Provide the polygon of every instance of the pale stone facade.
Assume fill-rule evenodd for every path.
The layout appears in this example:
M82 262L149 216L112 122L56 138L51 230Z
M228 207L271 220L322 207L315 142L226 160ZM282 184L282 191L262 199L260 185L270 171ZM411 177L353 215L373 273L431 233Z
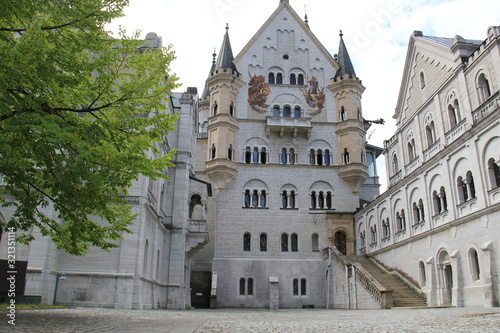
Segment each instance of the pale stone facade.
M170 96L167 112L180 115L175 129L158 148L164 154L176 147L175 167L164 170L171 180L139 179L131 189L128 198L138 216L131 228L133 234L124 234L118 248L107 253L93 248L86 257L76 258L59 252L48 239L38 238L28 247L18 246L17 259L28 261L27 295L41 295L43 304L53 302L57 274L65 274L67 279L58 282L57 302L74 306L93 306L135 309L209 307L295 308L308 307L329 307L359 309L389 307L390 298L373 297L373 290L384 288L370 279L361 266L347 262L342 255L369 254L387 265L398 268L420 284L429 305L498 305L498 242L499 160L499 27L489 28L486 42L427 37L418 32L412 36L396 115L398 131L384 146L391 188L379 197L379 185L375 160L383 149L367 144L365 136L370 124L360 101L365 88L355 73L341 34L338 54L332 57L286 1L281 0L279 6L238 55L233 56L227 29L219 54L214 54L205 89L199 97L195 88ZM161 45L161 37L148 33L149 45ZM13 212L2 208L0 218L8 220ZM0 258L6 258L6 248L0 245Z
M355 216L355 228L358 253L365 253L390 266L404 271L418 283L427 297L427 305L451 304L455 306L498 306L500 260L497 253L499 246L500 227L497 222L500 217L500 149L499 97L500 27L489 27L485 41L466 40L459 36L452 38L428 37L417 31L411 36L400 94L395 116L398 127L395 135L385 142L386 167L390 185L389 189Z

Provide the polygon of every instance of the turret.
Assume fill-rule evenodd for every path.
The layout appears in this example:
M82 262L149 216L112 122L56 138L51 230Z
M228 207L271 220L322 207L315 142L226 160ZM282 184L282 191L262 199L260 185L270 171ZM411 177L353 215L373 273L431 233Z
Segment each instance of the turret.
M228 27L226 27L226 32L223 41L221 49L210 76L207 80L207 87L210 98L210 108L208 120L208 137L206 170L207 174L217 189L220 191L224 190L225 185L232 181L237 172L235 159L236 143L238 129L237 122L237 98L239 90L246 83L239 77L241 76L233 62L233 56L228 33Z
M341 30L340 37L339 49L337 60L340 68L331 80L331 85L327 88L335 95L338 121L339 124L337 133L339 145L339 159L341 162L339 176L350 185L353 193L358 193L359 188L364 181L368 178L365 153L365 140L366 132L369 126L364 124L361 109L361 98L365 89L360 80L356 75L346 47L343 40L343 35Z

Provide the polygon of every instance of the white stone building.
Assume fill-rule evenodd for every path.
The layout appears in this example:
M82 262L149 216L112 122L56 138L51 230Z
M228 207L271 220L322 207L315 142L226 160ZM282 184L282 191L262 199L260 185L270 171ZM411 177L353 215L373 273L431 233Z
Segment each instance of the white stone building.
M175 166L165 171L171 180L138 179L127 197L139 215L132 227L133 234L124 234L119 247L107 253L93 248L86 257L75 257L58 252L50 240L38 237L29 247L18 246L18 259L28 261L26 295L40 295L42 303L53 303L57 276L64 274L68 278L57 283L57 303L79 306L93 306L137 309L207 307L294 308L306 307L371 308L412 305L392 282L388 283L373 268L361 255L365 254L400 272L399 278L417 294L424 292L428 305L498 305L498 260L496 253L500 231L495 222L499 217L499 114L499 27L489 28L486 41L427 37L417 32L411 38L396 116L399 128L383 149L367 144L365 135L374 117L362 107L363 86L352 65L341 32L338 54L331 55L286 0L280 0L278 8L234 58L227 28L219 54L214 53L205 88L199 97L195 88L170 96L167 112L180 114L176 128L158 148L165 153L177 147ZM379 197L379 185L375 160L384 150L391 187ZM148 34L149 44L159 45L161 39L155 34ZM0 258L6 258L5 238L0 238ZM2 207L0 219L8 220L13 213Z
M357 252L375 258L386 265L400 269L416 281L426 296L428 305L451 304L455 306L498 306L500 257L498 256L500 229L498 222L500 218L500 127L499 120L500 95L500 27L489 27L485 41L467 40L458 35L453 38L441 38L425 36L419 31L414 32L410 39L399 99L394 117L397 122L397 132L383 145L390 185L389 189L355 216Z

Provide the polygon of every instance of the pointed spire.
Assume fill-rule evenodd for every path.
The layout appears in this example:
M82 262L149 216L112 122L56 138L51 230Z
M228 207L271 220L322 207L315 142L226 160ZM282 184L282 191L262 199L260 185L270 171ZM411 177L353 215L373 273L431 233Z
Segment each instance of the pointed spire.
M305 11L305 18L304 23L305 23L307 27L309 27L308 22L308 18L306 5L304 5Z
M235 65L234 66L233 59L234 59L232 51L228 33L229 27L227 23L225 30L226 28L226 31L221 48L219 54L216 64L216 69L223 68L230 68L234 71L238 72Z
M348 74L350 78L351 77L356 77L356 75L346 47L343 40L343 33L341 29L339 34L340 38L339 49L337 57L337 61L340 67L336 74L334 78L340 77L346 75L344 74Z
M214 47L214 51L212 55L212 64L208 77L210 77L213 72L214 72L216 64L216 59L217 53L216 55L216 50ZM209 97L209 93L207 85L205 83L205 86L203 92L201 96L201 99L205 99L205 98Z

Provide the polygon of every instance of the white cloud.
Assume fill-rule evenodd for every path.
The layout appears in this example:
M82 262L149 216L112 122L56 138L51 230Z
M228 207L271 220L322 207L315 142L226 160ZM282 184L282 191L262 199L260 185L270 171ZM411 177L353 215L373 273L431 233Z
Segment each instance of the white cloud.
M299 16L304 17L304 5L307 4L307 12L311 30L332 54L338 52L339 30L343 30L345 42L358 75L367 89L363 96L363 107L365 119L385 118L387 125L376 125L371 128L370 144L382 146L384 139L389 139L395 131L395 124L392 117L398 96L409 37L414 30L421 30L427 36L452 37L457 34L467 39L485 39L488 26L500 24L500 2L489 0L428 0L424 1L394 0L353 1L289 0ZM131 6L125 11L126 16L109 27L116 30L117 24L122 24L130 31L139 29L143 38L147 32L153 31L162 36L164 45L173 44L178 58L171 68L180 78L183 88L194 85L201 91L210 68L214 47L219 51L227 22L230 26L229 32L234 55L238 53L279 5L279 0L257 0L251 1L233 0L131 0ZM385 181L385 169L379 167L380 180Z

